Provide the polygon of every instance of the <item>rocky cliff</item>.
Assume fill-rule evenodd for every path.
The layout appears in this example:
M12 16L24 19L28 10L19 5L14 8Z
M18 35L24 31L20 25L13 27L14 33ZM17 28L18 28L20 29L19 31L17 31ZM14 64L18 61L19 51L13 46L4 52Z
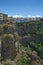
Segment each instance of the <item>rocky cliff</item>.
M30 63L30 65L32 65L32 62L34 65L38 65L38 64L40 65L43 64L43 21L22 22L22 23L20 22L20 23L16 23L14 24L13 23L11 24L10 22L9 24L6 24L2 26L2 29L1 30L2 30L0 33L2 33L2 37L1 40L2 40L2 43L1 44L3 44L4 46L2 46L3 49L6 49L6 54L8 58L8 56L7 53L9 53L9 57L11 55L12 56L13 50L10 49L10 50L7 51L6 46L8 46L10 48L10 44L12 48L15 49L15 51L17 51L17 59L16 60L19 62L19 61L23 63L24 62L25 63L25 61L24 60L26 60L27 59L26 63L28 63L29 64ZM13 35L13 38L8 37L8 38L4 37L5 36L5 34L9 36L9 34ZM22 57L23 57L23 59L24 59L23 62L19 60L22 60ZM29 57L31 60L29 60L29 62L27 62ZM34 53L34 51L37 52L37 54ZM18 58L20 53L20 58ZM26 56L26 59L25 59L24 55ZM11 45L16 44L14 46ZM5 56L4 54L2 55L3 56L3 55ZM10 51L10 53L8 51ZM22 55L23 52L23 55ZM2 31L4 31L2 32ZM16 46L16 48L15 47ZM30 55L28 56L28 55ZM21 57L21 56L23 56ZM3 35L4 35L4 36ZM31 50L30 49L31 49ZM4 52L3 52L4 53ZM14 54L15 54L15 53ZM26 55L25 54L26 54ZM41 60L40 60L41 59Z

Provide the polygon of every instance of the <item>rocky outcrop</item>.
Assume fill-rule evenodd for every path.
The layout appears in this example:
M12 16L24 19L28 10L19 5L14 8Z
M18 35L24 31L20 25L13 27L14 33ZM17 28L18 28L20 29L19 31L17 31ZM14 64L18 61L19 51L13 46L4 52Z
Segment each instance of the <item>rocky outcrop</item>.
M16 50L15 39L13 35L11 34L7 34L3 36L1 40L2 40L1 43L1 56L4 58L14 58L15 57L17 53Z
M3 34L14 34L14 33L16 30L14 25L8 25L10 24L3 26Z
M1 38L0 40L0 55L1 53Z
M30 35L26 35L28 36L21 37L20 41L19 39L20 44L24 45L25 47L27 44L27 47L30 42L31 40L32 42L32 39Z

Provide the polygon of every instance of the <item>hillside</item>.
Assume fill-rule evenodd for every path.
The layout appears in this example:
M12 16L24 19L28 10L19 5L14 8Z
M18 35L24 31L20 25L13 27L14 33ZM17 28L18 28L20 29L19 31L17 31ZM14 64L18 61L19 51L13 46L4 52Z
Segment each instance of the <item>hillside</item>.
M15 58L13 58L13 62L11 58L4 60L6 59L2 60L4 59L0 59L0 64L3 65L43 65L43 21L32 21L30 22L24 22L20 23L22 22L18 23L14 23L16 24L11 23L3 24L5 25L0 25L0 33L1 39L4 38L4 37L6 33L6 35L9 39L11 37L12 39L16 40L15 41L16 46L17 54ZM12 37L10 36L10 37L7 35L10 34L11 34L15 37ZM7 39L8 43L11 43L8 41ZM4 43L4 42L2 39L3 43ZM12 40L11 42L13 42ZM6 38L6 37L5 36L5 38ZM17 43L17 44L16 45L16 43ZM2 62L2 63L1 64L1 62Z

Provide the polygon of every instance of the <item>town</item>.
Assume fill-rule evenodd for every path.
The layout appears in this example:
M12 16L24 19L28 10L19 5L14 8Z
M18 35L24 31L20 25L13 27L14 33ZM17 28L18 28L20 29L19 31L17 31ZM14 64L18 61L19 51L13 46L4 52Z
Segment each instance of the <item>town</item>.
M0 24L4 24L10 22L14 23L17 22L24 22L28 21L26 22L32 21L36 21L37 19L37 21L41 19L41 17L18 17L8 16L7 14L1 13L0 14Z

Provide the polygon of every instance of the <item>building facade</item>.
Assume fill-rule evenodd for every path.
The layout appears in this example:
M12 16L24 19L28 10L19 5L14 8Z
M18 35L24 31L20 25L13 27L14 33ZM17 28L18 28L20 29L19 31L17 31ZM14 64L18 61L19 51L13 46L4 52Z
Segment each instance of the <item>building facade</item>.
M0 25L2 23L6 23L8 20L8 15L6 14L0 13Z

